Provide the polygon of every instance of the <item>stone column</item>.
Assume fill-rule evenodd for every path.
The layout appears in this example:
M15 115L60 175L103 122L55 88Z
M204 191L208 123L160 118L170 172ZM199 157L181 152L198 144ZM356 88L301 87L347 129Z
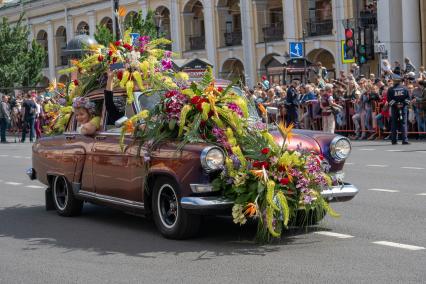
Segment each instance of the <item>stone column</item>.
M96 31L96 15L94 11L90 11L87 13L88 17L89 33L91 37L93 37Z
M284 27L284 39L288 42L296 41L297 40L296 35L296 21L297 19L294 0L282 0L283 5Z
M66 18L66 29L67 41L73 40L75 32L74 29L74 24L73 17L70 15L69 14Z
M217 68L216 42L215 35L216 35L214 27L215 27L214 15L214 11L215 7L214 6L213 1L204 1L204 12L205 34L205 47L207 54L207 59L213 64L214 68L213 68L216 72L221 67Z
M256 79L255 40L255 33L253 15L253 6L251 1L244 0L240 0L241 17L242 33L242 42L244 54L244 68L246 84L250 87L254 86Z
M402 0L402 18L403 52L403 56L410 58L417 70L421 64L421 30L420 25L421 25L419 9L419 0ZM405 68L404 64L402 68Z
M378 40L386 45L386 47L388 54L388 58L391 64L396 60L401 61L403 56L403 47L402 43L403 39L402 36L403 31L402 27L403 25L401 15L402 6L401 0L377 0L378 8Z
M172 51L180 55L181 55L183 47L182 48L182 43L181 38L183 31L181 27L181 17L178 0L170 0L171 13L170 18L171 23L170 28L172 44Z
M336 73L337 75L342 70L344 70L344 65L342 64L341 53L341 40L344 40L344 32L342 20L345 18L345 13L344 9L345 5L344 0L333 0L332 2L334 30L335 34L334 37L336 44L335 50L336 52L332 55L334 56ZM305 55L309 52L305 51Z
M56 78L55 69L55 48L54 41L53 24L50 20L45 23L47 24L48 44L48 51L49 71L49 79L52 80Z

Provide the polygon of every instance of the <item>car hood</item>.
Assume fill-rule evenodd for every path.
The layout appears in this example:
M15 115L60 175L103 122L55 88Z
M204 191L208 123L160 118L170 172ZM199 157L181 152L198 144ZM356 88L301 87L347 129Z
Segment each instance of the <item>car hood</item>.
M307 130L293 129L293 136L291 140L286 142L287 147L291 150L302 149L313 151L318 154L322 154L328 161L331 167L331 171L333 172L342 171L345 162L336 163L333 159L330 154L330 145L332 141L335 137L340 135L328 133L321 132L317 131L311 131ZM281 135L278 130L270 130L269 132L272 134L279 145L282 145L283 139Z

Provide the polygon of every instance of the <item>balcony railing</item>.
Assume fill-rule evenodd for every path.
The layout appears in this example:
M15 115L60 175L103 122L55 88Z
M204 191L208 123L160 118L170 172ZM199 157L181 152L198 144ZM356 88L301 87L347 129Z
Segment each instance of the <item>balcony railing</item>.
M235 31L233 32L228 32L224 33L225 41L225 45L228 46L234 46L241 45L242 41L242 35L241 31Z
M190 46L190 50L201 50L205 49L205 36L203 35L201 36L190 36L189 39Z
M283 40L284 30L283 23L275 23L271 25L263 28L264 40L268 41L266 42L275 41L279 41Z
M307 35L310 36L315 36L332 35L333 27L333 20L331 19L329 20L315 21L311 21L307 22Z
M377 20L377 14L376 12L368 11L361 11L360 14L360 23L361 27L367 27L374 26L375 30L376 29L378 25Z

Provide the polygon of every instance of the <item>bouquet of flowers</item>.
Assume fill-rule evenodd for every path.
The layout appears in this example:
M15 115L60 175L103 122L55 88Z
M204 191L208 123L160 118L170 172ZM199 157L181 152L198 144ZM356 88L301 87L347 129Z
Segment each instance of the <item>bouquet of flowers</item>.
M258 218L258 240L262 242L268 241L273 237L279 237L283 228L288 226L290 220L295 218L298 211L315 211L319 214L326 212L332 216L339 216L329 206L319 193L331 185L332 181L328 173L328 167L322 156L299 149L293 152L287 149L286 142L292 138L292 125L288 126L281 124L277 126L280 144L265 126L251 125L248 120L248 103L245 98L234 93L231 85L224 89L215 85L212 71L208 70L201 82L182 85L180 90L167 90L152 113L145 113L145 129L136 131L136 135L149 142L153 147L165 139L172 138L181 140L183 144L197 142L205 142L219 146L225 151L226 161L220 175L213 183L217 190L222 190L226 196L234 200L233 214L234 222L242 225L250 218ZM136 122L141 117L135 116L131 121ZM125 129L135 130L132 124Z

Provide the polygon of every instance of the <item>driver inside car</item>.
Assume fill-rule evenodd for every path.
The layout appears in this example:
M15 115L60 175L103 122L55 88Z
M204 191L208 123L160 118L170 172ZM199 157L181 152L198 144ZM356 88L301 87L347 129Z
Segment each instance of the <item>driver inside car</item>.
M95 134L95 132L99 130L101 121L100 117L95 115L95 104L84 97L78 97L73 100L73 111L74 111L77 123L77 133L85 135L91 135Z

